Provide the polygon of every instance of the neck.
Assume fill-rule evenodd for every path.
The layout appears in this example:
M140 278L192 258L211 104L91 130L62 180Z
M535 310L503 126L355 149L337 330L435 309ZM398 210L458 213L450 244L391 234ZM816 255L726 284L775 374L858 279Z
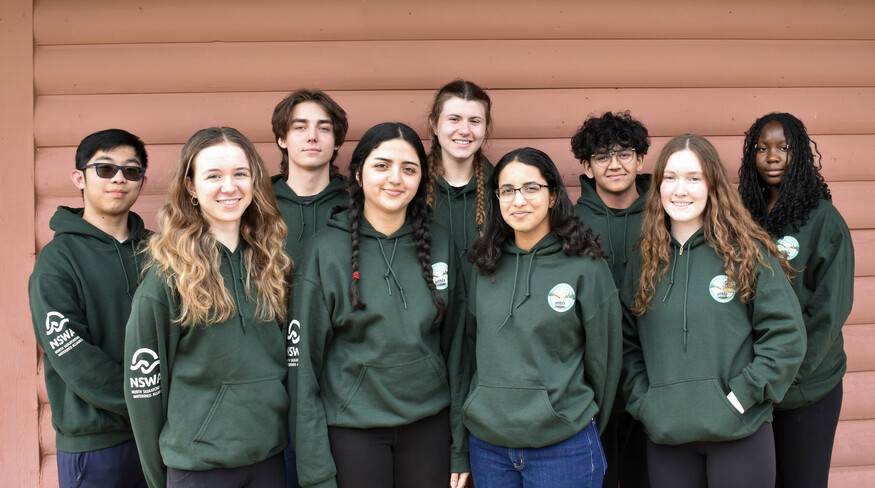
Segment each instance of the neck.
M702 227L700 223L679 223L673 222L671 225L670 233L674 239L678 241L682 245L686 243L688 239Z
M116 239L118 242L123 242L129 238L130 234L130 230L127 223L128 217L128 212L118 215L109 215L99 214L92 211L86 206L82 218L97 228Z
M528 252L541 240L548 234L546 233L523 233L515 232L514 237L514 244L520 249Z
M387 236L392 234L402 227L406 218L406 207L399 212L389 213L375 210L365 202L363 211L363 215L375 230Z
M316 195L326 188L330 181L330 169L328 165L314 169L305 168L289 163L289 175L286 180L287 185L299 196L312 196Z
M618 193L606 191L597 186L596 189L597 193L607 207L614 209L625 209L630 207L638 199L639 195L636 185L633 183L630 187L623 191Z
M221 223L217 225L211 222L210 231L214 238L232 252L236 250L240 240L240 221L232 223Z
M460 161L448 156L442 150L442 166L444 170L443 177L448 184L458 187L466 185L470 181L474 174L473 156L465 160Z

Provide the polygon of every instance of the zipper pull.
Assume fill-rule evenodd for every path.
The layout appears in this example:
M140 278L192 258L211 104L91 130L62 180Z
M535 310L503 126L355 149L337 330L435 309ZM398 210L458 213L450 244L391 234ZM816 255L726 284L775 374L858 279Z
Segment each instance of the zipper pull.
M684 246L685 244L681 246L680 250L679 255L682 256L684 251Z

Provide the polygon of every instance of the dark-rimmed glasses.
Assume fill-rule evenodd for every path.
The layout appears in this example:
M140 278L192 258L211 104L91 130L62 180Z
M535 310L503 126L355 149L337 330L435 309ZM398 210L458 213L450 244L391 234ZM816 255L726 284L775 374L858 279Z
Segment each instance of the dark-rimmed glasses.
M606 167L615 155L618 162L623 165L629 164L634 159L636 150L633 148L621 148L615 151L611 151L600 153L592 154L590 160L600 167Z
M120 170L127 181L140 181L144 177L146 169L140 166L121 166L109 163L92 163L83 167L82 172L93 166L98 177L109 179L113 178Z
M532 182L531 183L527 183L518 188L514 188L508 185L501 187L495 191L497 198L502 202L510 202L514 200L516 192L520 192L523 197L527 200L532 198L538 194L542 188L549 188L549 185Z

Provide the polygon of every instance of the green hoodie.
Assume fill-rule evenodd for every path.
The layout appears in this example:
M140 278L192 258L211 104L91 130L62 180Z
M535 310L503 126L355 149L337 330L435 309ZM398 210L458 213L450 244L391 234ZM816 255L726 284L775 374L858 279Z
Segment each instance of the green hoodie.
M854 249L849 229L837 209L827 200L821 199L818 206L810 212L806 223L797 232L789 224L784 230L783 236L778 239L778 245L786 253L792 267L796 270L792 285L801 306L803 318L807 332L807 352L795 380L782 401L775 407L781 409L792 409L813 403L827 395L841 380L846 370L847 360L843 346L842 327L850 313L853 303L854 281Z
M50 226L55 232L53 240L44 247L38 257L29 282L29 300L36 339L43 351L44 373L58 449L65 452L84 452L114 446L133 438L122 386L123 370L124 325L131 310L131 301L137 288L140 270L136 252L148 235L141 218L133 212L128 213L129 238L122 243L81 218L84 210L60 206L50 221Z
M465 186L459 189L450 185L441 177L438 181L438 190L435 195L434 209L432 219L448 229L462 261L463 272L467 278L474 266L466 259L466 254L472 247L474 242L479 236L479 228L476 222L476 205L477 199L476 178L472 177ZM484 180L488 181L493 169L492 163L485 161L486 169ZM485 195L486 199L492 195Z
M567 256L562 251L562 244L551 232L528 252L518 248L510 241L504 245L503 254L492 276L476 274L473 279L469 307L476 316L476 369L463 410L465 424L472 434L492 444L514 448L543 447L571 437L582 430L595 417L601 430L606 426L620 376L622 347L621 308L606 260L582 256Z
M595 234L600 236L603 247L608 256L615 285L619 288L625 273L625 267L632 254L632 248L639 238L642 219L643 219L646 196L651 184L651 174L637 174L635 183L639 196L630 207L616 211L610 209L606 206L597 192L595 179L580 175L581 195L574 209L576 215L581 218L586 226L592 229Z
M302 254L308 240L318 231L324 228L333 207L347 207L348 203L347 185L343 177L338 176L330 179L328 186L306 203L289 186L281 175L274 175L271 179L274 192L284 221L288 228L288 232L285 243L286 252L296 264Z
M465 288L454 247L445 229L432 223L431 257L434 282L448 309L444 323L434 324L437 312L417 258L413 229L409 221L390 236L381 235L363 218L359 242L360 293L366 309L353 312L348 294L352 276L350 260L352 252L348 210L332 215L326 228L315 235L305 251L294 278L290 308L293 312L289 342L290 382L297 381L296 419L293 428L299 482L303 486L336 486L336 470L326 433L328 425L363 429L406 425L436 414L449 406L452 432L451 463L452 472L469 472L467 441L459 409L470 379L465 354Z
M776 258L768 256L771 269L761 266L756 271L756 298L746 304L739 301L734 287L726 285L722 260L706 242L701 228L683 246L673 239L671 265L656 287L655 294L644 316L635 317L630 312L641 268L641 252L634 252L621 292L624 309L624 369L623 390L627 398L627 411L642 422L650 439L656 444L680 444L699 441L718 442L745 438L756 432L763 422L771 421L773 404L781 400L789 387L805 353L804 327L798 301ZM726 397L732 391L746 412L740 414Z
M178 295L157 272L155 266L149 269L135 297L126 330L124 392L144 472L151 488L165 487L166 467L198 471L246 466L262 461L280 452L288 445L287 424L289 401L284 382L286 378L284 333L274 320L263 322L256 318L256 290L253 284L247 292L242 242L233 253L221 245L221 274L235 304L236 312L228 321L203 327L182 326L173 320L180 315Z

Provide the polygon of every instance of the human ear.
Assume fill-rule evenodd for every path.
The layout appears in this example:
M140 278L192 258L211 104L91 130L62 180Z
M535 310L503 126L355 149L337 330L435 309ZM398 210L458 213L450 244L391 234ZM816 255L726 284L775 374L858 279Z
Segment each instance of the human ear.
M582 160L581 161L581 165L582 163L584 173L587 177L592 178L594 178L594 175L590 161L586 159Z
M86 185L85 175L83 170L76 169L71 172L70 177L75 186L80 190L84 190Z

